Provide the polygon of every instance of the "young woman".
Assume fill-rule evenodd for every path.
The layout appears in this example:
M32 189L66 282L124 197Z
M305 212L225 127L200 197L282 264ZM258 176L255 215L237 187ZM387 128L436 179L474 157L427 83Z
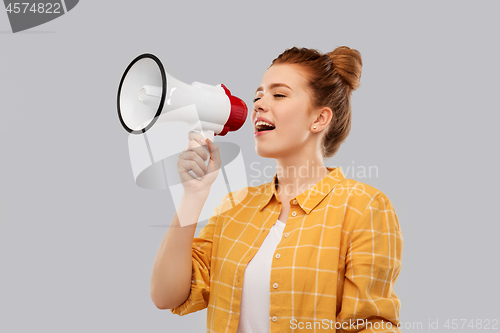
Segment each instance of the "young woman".
M178 168L184 188L184 194L175 217L160 246L154 264L151 283L151 297L156 306L183 315L207 308L207 332L286 332L300 330L334 330L346 332L398 332L400 302L392 290L400 271L403 240L394 208L385 194L370 185L345 178L340 168L326 167L323 161L335 154L349 133L351 124L350 94L359 84L362 62L359 52L347 47L339 47L326 55L310 49L290 48L276 58L265 73L257 90L252 115L256 151L260 156L276 159L277 171L271 182L228 194L198 236L193 239L197 220L221 165L218 146L191 132L189 146L179 159ZM202 146L206 144L210 151L210 162L208 168L203 162L207 156ZM187 171L192 169L201 179L194 179Z

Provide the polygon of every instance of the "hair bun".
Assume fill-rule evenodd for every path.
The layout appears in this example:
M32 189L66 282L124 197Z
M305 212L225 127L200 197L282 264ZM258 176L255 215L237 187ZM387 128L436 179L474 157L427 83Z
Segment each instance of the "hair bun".
M346 46L340 46L333 51L326 54L332 59L333 66L336 71L344 80L351 90L355 90L359 86L360 82L361 73L362 67L362 63L361 54L356 50L350 48Z

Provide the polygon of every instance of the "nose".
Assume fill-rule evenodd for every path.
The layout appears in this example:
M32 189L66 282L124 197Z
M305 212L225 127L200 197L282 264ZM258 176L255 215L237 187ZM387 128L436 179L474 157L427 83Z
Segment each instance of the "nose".
M254 102L254 110L257 111L267 112L268 110L266 103L263 101L264 97L265 96L263 96L258 99L258 100Z

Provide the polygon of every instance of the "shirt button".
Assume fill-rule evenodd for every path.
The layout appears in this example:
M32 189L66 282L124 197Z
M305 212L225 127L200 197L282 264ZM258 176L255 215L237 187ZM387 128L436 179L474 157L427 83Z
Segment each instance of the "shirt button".
M281 255L278 253L274 256L278 259L279 259Z
M274 289L277 289L278 287L278 283L274 283L273 286Z
M292 216L294 216L294 217L298 214L295 212L296 211L292 212Z
M297 205L297 200L294 199L292 202L293 205Z
M285 233L284 237L285 235L285 237L289 237L289 233Z
M272 319L273 322L276 322L278 318L275 316L273 316Z

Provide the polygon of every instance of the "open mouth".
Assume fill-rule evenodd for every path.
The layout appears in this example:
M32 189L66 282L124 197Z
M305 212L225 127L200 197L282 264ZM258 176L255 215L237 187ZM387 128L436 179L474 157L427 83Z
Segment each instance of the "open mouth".
M275 129L275 126L271 124L267 123L263 121L258 121L255 127L257 132L262 132L271 131Z

